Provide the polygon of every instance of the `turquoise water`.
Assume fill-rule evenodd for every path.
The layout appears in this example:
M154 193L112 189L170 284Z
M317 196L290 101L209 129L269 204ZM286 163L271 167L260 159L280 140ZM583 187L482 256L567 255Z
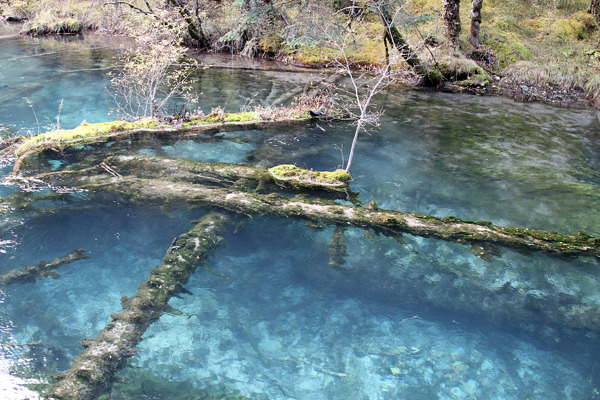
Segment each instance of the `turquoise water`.
M300 221L256 216L235 233L230 231L207 265L218 277L200 265L186 288L192 293L171 299L172 310L147 330L130 367L122 371L110 399L195 399L205 389L263 399L590 399L598 397L598 363L600 287L597 261L592 259L563 259L493 248L489 259L478 258L479 248L406 235L399 239L375 235L358 229L345 229L347 256L338 269L328 266L332 226L317 231ZM600 124L595 111L518 103L505 99L396 89L376 101L386 111L381 128L361 137L353 165L352 189L365 204L374 198L381 207L566 232L583 231L599 236ZM187 210L174 203L160 207L122 204L116 198L92 199L81 193L73 203L46 204L45 213L23 211L0 215L0 272L63 255L76 248L86 249L91 258L66 265L57 270L60 277L0 288L0 398L25 399L28 379L38 381L68 367L70 360L81 352L80 339L95 336L120 308L120 296L131 296L153 267L160 263L173 238L189 229L191 221L207 210ZM61 127L106 120L112 105L104 87L117 43L101 38L37 39L2 36L15 30L4 25L0 40L0 133L6 137L39 129L26 96L45 127L55 122L60 99L64 99L60 119ZM56 170L82 157L103 159L105 151L243 163L265 167L285 162L316 169L331 169L344 164L354 127L346 123L320 121L274 129L229 131L180 141L166 137L69 149L41 157L36 166ZM219 67L199 70L197 86L202 95L198 106L207 111L220 104L234 111L250 101L267 104L312 77L305 73L258 71ZM0 186L2 197L14 191L14 186ZM10 172L9 164L1 170L4 177Z

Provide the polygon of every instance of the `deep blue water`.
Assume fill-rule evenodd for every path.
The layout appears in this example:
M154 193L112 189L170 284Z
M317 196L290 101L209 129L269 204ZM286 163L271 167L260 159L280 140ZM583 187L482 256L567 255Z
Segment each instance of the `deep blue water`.
M251 218L237 233L229 232L207 265L218 277L200 265L186 288L191 292L171 301L172 310L150 327L110 399L183 399L204 388L261 399L591 399L599 396L597 311L600 304L599 264L593 259L564 259L500 249L487 261L476 256L480 251L464 245L410 236L390 238L351 228L344 232L348 254L339 269L328 266L332 226L317 231L300 221L269 217ZM361 137L354 163L352 189L365 204L374 198L380 207L566 232L583 231L600 236L598 205L600 123L594 111L514 102L506 99L396 89L376 100L386 111L381 128ZM94 203L83 194L75 204L49 205L46 213L14 212L0 216L0 273L83 248L91 257L59 268L60 279L47 278L0 289L0 394L7 399L25 399L23 379L46 376L68 367L70 359L81 352L80 339L96 335L120 307L120 296L131 296L153 267L159 263L174 237L189 230L190 222L207 210L187 210L175 204L156 206L128 205L109 199ZM67 127L114 118L110 96L105 89L109 67L120 44L106 38L35 39L24 37L1 37L15 28L0 27L0 134L4 136L34 132L56 123L61 98L60 126ZM48 156L39 161L55 168L67 164L82 151L91 158L96 150L233 162L265 166L288 162L315 169L331 169L344 164L354 128L347 123L317 122L285 128L237 131L185 140L159 140L91 146ZM203 111L221 105L233 111L252 101L267 104L312 77L307 73L245 70L219 67L199 70L196 85ZM16 189L0 185L2 197Z

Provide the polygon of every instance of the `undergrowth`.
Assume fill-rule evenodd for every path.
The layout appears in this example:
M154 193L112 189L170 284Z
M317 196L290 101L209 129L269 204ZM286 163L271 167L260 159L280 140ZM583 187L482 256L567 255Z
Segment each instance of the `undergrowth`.
M460 11L462 26L459 50L451 50L446 42L442 17L442 3L438 0L408 0L394 21L427 68L443 67L447 72L439 71L448 77L463 75L467 58L473 59L486 70L513 82L545 86L554 90L580 91L600 105L600 93L597 76L600 72L600 28L592 15L588 13L589 0L488 0L483 3L480 35L482 48L474 49L469 42L470 2L462 2ZM349 24L348 13L343 12L338 6L344 2L311 2L310 7L302 2L286 2L279 10L282 20L261 20L259 25L236 0L225 0L217 2L199 0L203 8L203 27L213 50L234 51L249 55L268 54L282 60L316 66L325 66L331 62L331 52L319 42L319 28L335 20L341 26L352 26L354 42L347 49L347 55L355 65L360 67L381 65L385 59L381 22L374 13L366 13ZM23 28L31 34L72 33L87 29L94 29L110 32L123 32L123 26L132 23L135 12L125 5L113 6L94 0L17 0L2 3L2 15L28 20ZM393 69L400 74L410 70L401 59ZM264 115L277 111L268 109L258 111ZM480 85L490 80L477 78ZM245 34L250 39L245 42L242 38Z

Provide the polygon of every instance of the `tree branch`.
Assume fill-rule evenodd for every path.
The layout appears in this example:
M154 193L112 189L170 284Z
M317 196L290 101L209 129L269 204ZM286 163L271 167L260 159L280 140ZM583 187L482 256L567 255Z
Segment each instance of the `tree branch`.
M144 14L145 15L154 15L149 6L150 11L147 11L140 8L136 6L131 3L124 1L109 1L111 2L106 2L101 6L103 7L106 5L119 5L121 4L129 6L132 9L139 12ZM147 1L146 4L148 5Z

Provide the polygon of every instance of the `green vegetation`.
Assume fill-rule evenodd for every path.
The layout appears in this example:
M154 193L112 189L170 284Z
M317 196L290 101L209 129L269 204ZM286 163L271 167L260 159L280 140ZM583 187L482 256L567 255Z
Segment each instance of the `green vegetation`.
M28 137L23 137L15 151L18 156L37 149L55 147L63 145L68 142L76 141L82 139L86 139L105 136L137 129L154 129L163 126L159 120L150 118L131 122L123 120L91 124L84 122L79 126L73 129L60 129Z
M352 178L349 173L341 169L332 172L326 171L315 171L302 168L292 165L279 165L269 169L269 173L278 181L287 182L297 186L318 187L322 186L327 187L347 187L349 182Z
M6 0L0 4L2 16L28 21L22 30L31 34L72 33L87 29L101 29L106 32L148 35L148 22L176 29L183 43L219 51L236 51L246 55L265 55L290 62L320 67L330 65L338 56L328 42L332 38L323 32L324 26L339 26L338 36L350 32L354 41L344 54L355 67L380 67L385 65L387 53L383 38L383 24L376 8L384 6L409 47L414 50L424 67L417 72L425 77L424 82L439 84L446 82L457 87L487 90L533 100L564 101L586 96L600 106L600 82L596 77L600 69L599 43L600 31L596 18L589 12L590 0L533 1L503 0L486 1L481 11L480 40L481 48L474 48L469 39L471 2L463 2L460 11L461 30L457 46L449 45L441 14L443 6L441 0L415 0L408 2L382 2L373 0L312 2L259 0L255 2L227 0L217 2L180 0L178 9L168 6L169 2L154 0L131 2L106 2L63 0ZM412 68L401 59L393 62L393 71L414 84L414 76L405 73ZM343 7L356 6L352 11Z
M533 85L548 93L540 99L554 100L558 91L582 92L593 77L597 75L600 67L600 62L588 53L597 47L600 36L597 23L592 15L587 12L591 2L584 0L562 1L549 3L538 1L524 2L508 0L510 1L492 1L484 5L484 21L482 25L482 34L485 44L485 50L492 53L496 60L495 64L501 73L506 75L505 82L520 85ZM592 99L599 99L590 92Z
M308 108L273 107L268 109L261 107L257 107L257 111L234 113L225 113L219 108L206 116L202 114L190 116L188 121L182 123L178 121L170 123L158 118L145 118L133 121L121 120L91 124L84 122L78 127L71 129L59 129L27 137L22 137L14 145L14 151L17 156L22 156L29 153L49 148L53 148L88 140L92 140L100 138L118 136L139 130L154 130L165 131L172 130L180 126L186 128L203 127L211 124L232 123L296 120L308 117Z
M25 20L22 30L23 33L34 35L57 34L68 34L79 33L86 29L96 29L104 27L111 17L94 1L58 0L7 0L5 5L0 4L0 11L3 16L15 20Z

